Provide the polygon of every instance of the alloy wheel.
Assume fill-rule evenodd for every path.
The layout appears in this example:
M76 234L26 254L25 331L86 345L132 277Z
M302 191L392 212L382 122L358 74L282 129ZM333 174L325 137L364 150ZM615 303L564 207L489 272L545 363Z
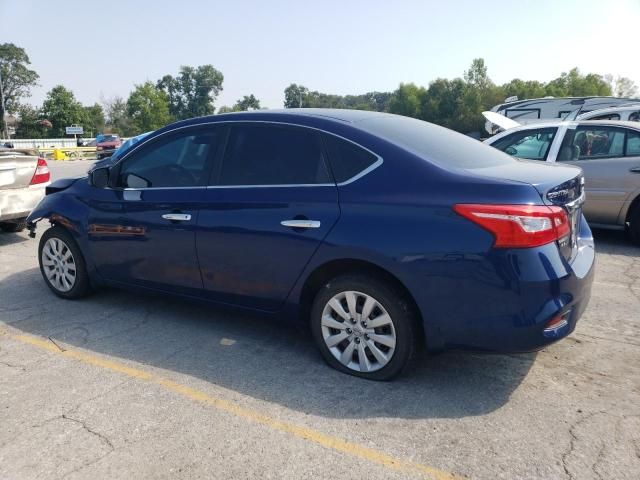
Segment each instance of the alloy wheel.
M353 291L344 291L335 295L328 301L323 310L321 322L322 336L326 345L334 357L346 367L357 372L373 372L382 368L390 362L396 347L396 333L392 318L381 304L373 297L361 292Z
M67 244L59 238L53 237L47 240L42 249L41 258L44 272L49 283L57 290L61 292L68 292L75 286L77 273L75 260L71 251Z

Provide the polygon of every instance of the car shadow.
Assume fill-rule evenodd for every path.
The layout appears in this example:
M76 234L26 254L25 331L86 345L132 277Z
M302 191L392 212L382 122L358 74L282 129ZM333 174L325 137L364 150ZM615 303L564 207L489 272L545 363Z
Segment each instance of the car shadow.
M640 256L640 246L633 244L628 238L625 232L618 230L594 229L593 232L597 254L598 253L623 255L636 258Z
M30 239L25 235L16 233L0 232L0 247L8 245L16 244L28 241Z
M218 309L177 299L142 295L116 290L102 290L83 300L69 301L60 299L48 290L36 268L19 272L5 279L0 297L12 301L0 303L0 320L24 332L44 338L50 337L69 348L78 348L194 377L224 388L308 414L337 418L397 417L402 418L454 418L487 414L503 406L525 378L536 358L536 354L500 355L461 353L446 353L434 356L420 355L406 373L392 382L372 382L342 374L326 366L305 329L283 322Z

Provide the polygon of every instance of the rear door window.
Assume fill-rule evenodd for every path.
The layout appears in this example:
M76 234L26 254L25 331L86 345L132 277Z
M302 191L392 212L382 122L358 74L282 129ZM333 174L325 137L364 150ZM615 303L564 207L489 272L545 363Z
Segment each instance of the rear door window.
M640 156L640 132L638 132L627 130L626 149L626 156Z
M493 147L515 157L534 160L546 160L551 145L558 128L545 128L543 129L519 131L506 136L492 144Z
M232 125L217 184L229 186L284 185L311 185L333 183L326 166L318 133L309 129L286 126L258 124Z

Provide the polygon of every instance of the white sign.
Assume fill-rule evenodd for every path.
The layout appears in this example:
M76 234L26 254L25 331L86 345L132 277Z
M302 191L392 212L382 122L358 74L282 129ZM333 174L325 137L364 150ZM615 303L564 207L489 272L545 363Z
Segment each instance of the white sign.
M67 126L69 127L65 127L65 130L66 134L83 134L83 127L81 126Z

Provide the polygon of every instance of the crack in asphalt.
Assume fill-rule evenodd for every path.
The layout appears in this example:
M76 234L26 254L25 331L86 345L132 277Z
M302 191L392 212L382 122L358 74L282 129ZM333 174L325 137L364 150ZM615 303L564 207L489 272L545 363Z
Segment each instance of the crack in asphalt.
M107 436L96 431L89 427L86 423L86 421L72 417L67 414L61 414L60 418L74 422L82 426L84 430L97 437L104 443L112 450L115 450L115 448L111 441Z
M59 478L63 479L88 467L97 463L115 451L115 447L109 438L105 435L89 427L84 420L71 417L67 414L62 414L59 418L80 424L79 425L87 432L97 437L102 443L108 447L108 451L94 459L83 463L77 467L67 472Z
M22 370L23 372L26 371L26 367L22 365L12 364L12 363L1 360L0 359L0 364L4 365L10 368L13 368Z
M563 453L561 459L563 468L565 473L570 480L575 480L576 477L571 472L567 464L567 460L572 453L574 452L575 448L575 444L578 438L574 431L578 426L590 419L599 414L607 414L603 411L599 411L597 412L593 412L589 414L578 419L571 424L569 430L570 437L570 442L569 449Z

